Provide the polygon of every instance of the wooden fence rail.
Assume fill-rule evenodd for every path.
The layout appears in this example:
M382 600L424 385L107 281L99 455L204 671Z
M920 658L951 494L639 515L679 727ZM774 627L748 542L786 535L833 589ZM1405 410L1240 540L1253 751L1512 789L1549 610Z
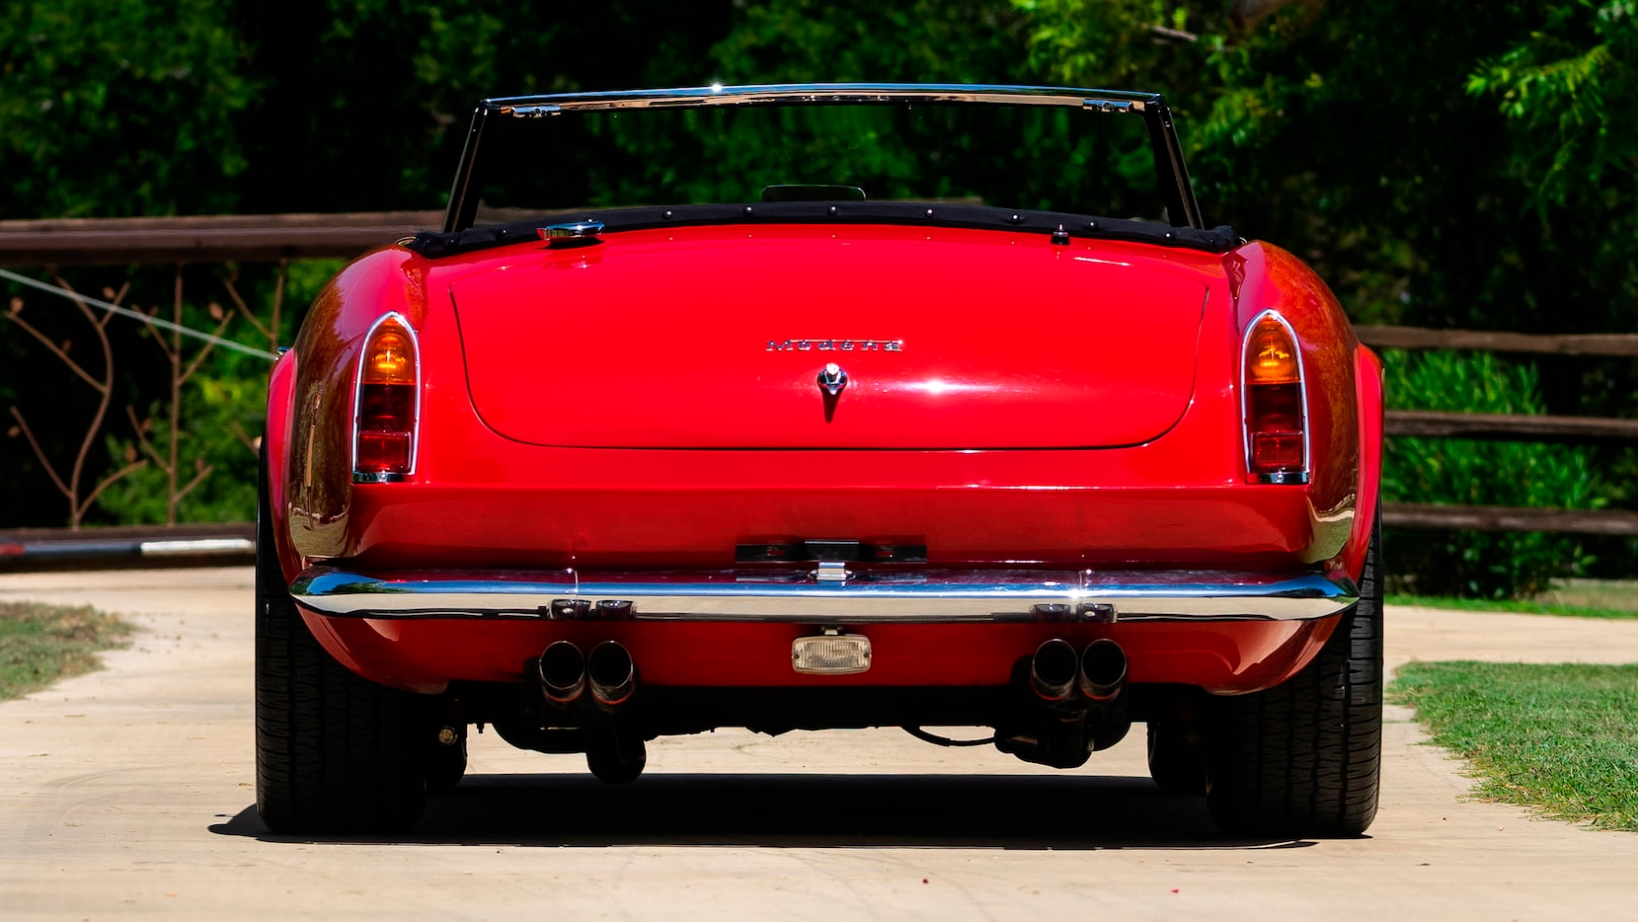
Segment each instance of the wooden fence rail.
M1390 436L1412 436L1583 444L1638 443L1638 420L1612 418L1481 414L1428 411L1387 411L1385 421L1386 434Z
M1582 444L1638 444L1638 419L1513 415L1391 410L1385 413L1385 435ZM1620 510L1588 510L1392 503L1383 505L1384 525L1391 527L1496 531L1533 531L1638 537L1638 513ZM1359 340L1375 348L1437 349L1610 357L1638 357L1638 334L1537 335L1495 331L1439 330L1409 327L1360 325L1355 328Z
M0 266L171 264L191 262L269 262L299 258L349 257L441 224L444 215L436 210L339 214L301 214L69 220L0 221ZM1587 444L1638 444L1638 419L1478 414L1419 411L1387 411L1385 422L1386 435ZM1638 512L1401 504L1384 506L1384 524L1400 527L1559 532L1638 536ZM1438 330L1397 326L1356 326L1360 341L1378 348L1471 350L1511 353L1638 358L1638 334L1540 335L1498 331ZM511 210L483 215L486 220L521 219L530 213Z
M1547 335L1491 331L1441 330L1396 326L1356 326L1356 334L1361 341L1373 347L1412 349L1437 349L1546 354L1628 357L1638 357L1638 334L1603 334Z
M204 263L237 261L274 262L285 259L336 257L349 258L424 230L441 228L444 216L440 210L333 214L293 214L142 218L0 221L0 265L32 266ZM522 219L539 213L509 209L485 209L479 217L487 222Z

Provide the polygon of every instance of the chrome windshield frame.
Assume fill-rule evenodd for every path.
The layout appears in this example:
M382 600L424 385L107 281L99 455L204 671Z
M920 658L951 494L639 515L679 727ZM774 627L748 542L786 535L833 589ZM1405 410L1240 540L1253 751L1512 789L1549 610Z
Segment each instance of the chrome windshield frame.
M1173 226L1205 229L1170 112L1162 94L1085 88L995 85L845 83L726 86L553 94L484 99L476 107L450 197L442 232L454 233L474 226L478 205L474 181L477 176L485 126L491 118L549 118L569 112L745 106L835 104L891 104L922 102L992 105L1027 105L1075 108L1098 113L1135 113L1145 120L1154 150L1156 165Z

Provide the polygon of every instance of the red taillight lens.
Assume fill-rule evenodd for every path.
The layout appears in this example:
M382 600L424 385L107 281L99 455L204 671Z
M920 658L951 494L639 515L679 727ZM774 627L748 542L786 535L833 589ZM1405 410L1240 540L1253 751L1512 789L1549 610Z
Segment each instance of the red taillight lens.
M1247 461L1250 473L1259 479L1280 482L1305 482L1307 478L1306 423L1300 362L1297 344L1291 330L1275 313L1264 313L1246 334L1244 354L1244 402Z
M356 413L354 479L369 481L388 480L406 476L413 471L419 393L418 352L414 334L399 316L391 314L379 321L367 337L360 364Z

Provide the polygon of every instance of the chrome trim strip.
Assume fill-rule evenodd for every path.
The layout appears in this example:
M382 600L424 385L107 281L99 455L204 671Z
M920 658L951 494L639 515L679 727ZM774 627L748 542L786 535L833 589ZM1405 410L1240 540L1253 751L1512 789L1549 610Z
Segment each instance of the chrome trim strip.
M1005 85L914 84L772 84L556 94L485 99L482 105L503 116L533 118L555 115L565 111L602 111L624 109L688 107L782 103L893 103L909 101L1041 105L1092 109L1105 112L1142 111L1162 98L1158 94L1123 91Z
M381 618L622 618L659 621L714 621L827 623L1065 621L1309 620L1337 614L1357 601L1358 590L1345 576L1334 580L1317 573L1269 574L1211 571L884 570L850 574L847 582L813 580L811 571L753 569L703 572L429 571L370 575L317 565L302 573L289 589L297 602L324 615Z
M407 482L411 479L409 475L391 472L365 472L353 471L351 479L354 484L378 484Z
M1252 482L1262 484L1306 484L1310 482L1310 474L1306 471L1299 472L1255 473L1247 475Z

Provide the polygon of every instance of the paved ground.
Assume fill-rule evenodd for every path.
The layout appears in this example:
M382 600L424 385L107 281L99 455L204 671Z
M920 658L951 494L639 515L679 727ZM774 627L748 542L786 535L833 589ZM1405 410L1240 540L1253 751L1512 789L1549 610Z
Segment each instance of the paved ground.
M1384 803L1368 838L1351 841L1225 841L1214 833L1199 801L1161 796L1143 774L1141 745L1123 744L1076 772L1051 773L984 749L938 750L892 730L794 734L774 739L729 731L654 744L647 776L629 789L603 788L584 775L579 757L519 753L488 736L476 738L468 782L435 803L416 832L395 842L299 840L270 836L255 817L252 768L250 571L226 570L0 576L0 597L89 603L128 614L145 629L131 649L108 655L108 669L0 707L0 919L388 917L587 919L864 918L1146 919L1150 918L1371 919L1394 913L1420 919L1628 919L1638 904L1638 835L1594 832L1498 806L1463 802L1468 784L1399 709L1391 709L1386 735ZM1638 661L1638 623L1399 609L1389 609L1389 658Z

